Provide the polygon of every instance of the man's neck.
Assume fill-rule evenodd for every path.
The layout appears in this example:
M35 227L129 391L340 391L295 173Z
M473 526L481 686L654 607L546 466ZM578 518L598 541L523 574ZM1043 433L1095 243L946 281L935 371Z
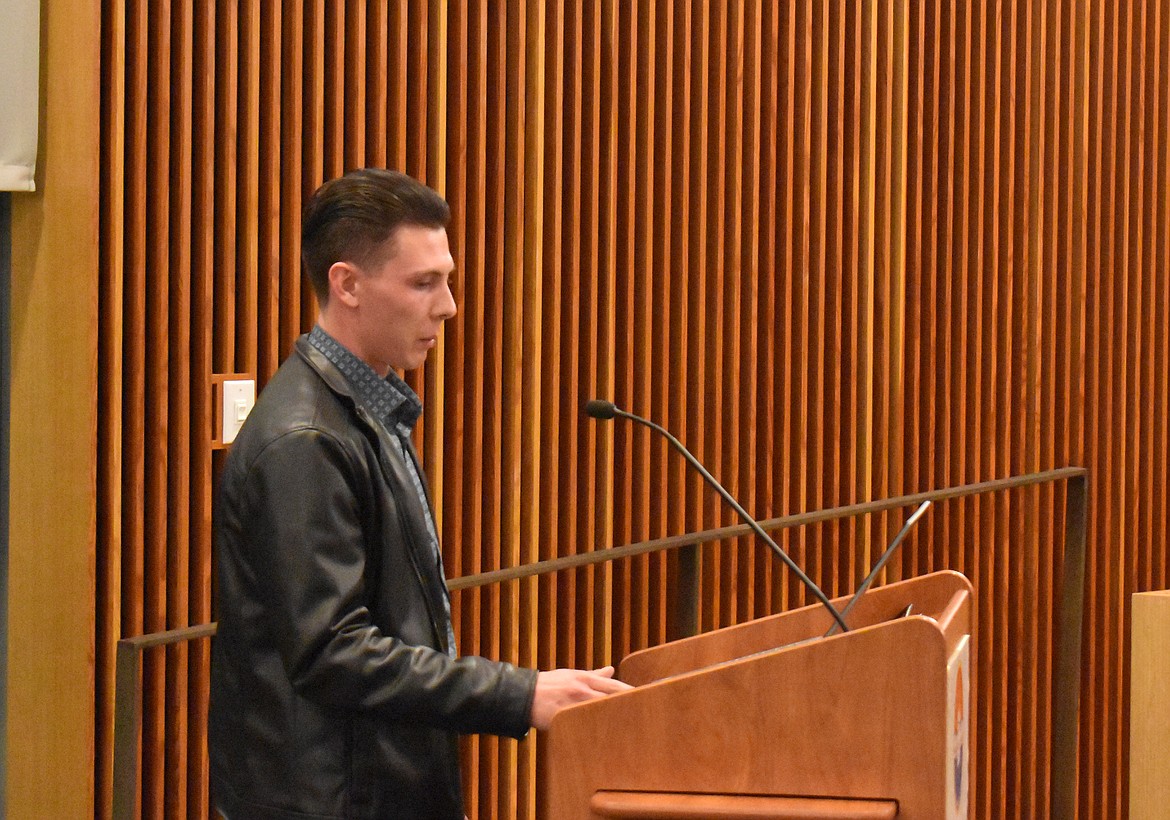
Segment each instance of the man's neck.
M324 307L320 312L316 323L336 341L372 368L382 378L386 378L389 372L389 367L382 363L375 362L365 355L355 333L343 317L340 316Z

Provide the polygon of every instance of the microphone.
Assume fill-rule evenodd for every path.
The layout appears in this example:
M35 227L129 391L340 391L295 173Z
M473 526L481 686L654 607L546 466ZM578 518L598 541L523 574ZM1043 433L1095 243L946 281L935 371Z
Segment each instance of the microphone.
M596 399L591 399L586 402L584 406L584 410L587 415L596 419L606 420L614 418L618 414L618 410L612 402Z
M864 594L913 526L932 504L931 500L925 500L910 516L864 580L858 589L848 602L842 612L842 617L846 617ZM833 624L823 637L830 637L836 630L837 624Z
M606 420L619 416L643 425L661 434L703 477L798 578L830 613L835 621L834 628L838 625L843 633L849 631L842 614L835 608L825 594L763 529L759 524L702 465L677 438L664 428L654 422L640 416L621 410L612 402L592 398L584 406L584 412L593 419Z

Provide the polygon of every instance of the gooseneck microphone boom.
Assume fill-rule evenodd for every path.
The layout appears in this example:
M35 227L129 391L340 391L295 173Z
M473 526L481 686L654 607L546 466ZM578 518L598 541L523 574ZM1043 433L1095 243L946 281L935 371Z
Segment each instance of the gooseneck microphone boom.
M849 600L842 612L842 616L847 617L854 607L862 597L911 529L932 504L931 500L925 500L910 516L854 594ZM830 627L824 637L829 637L836 631L836 623Z
M702 465L675 436L659 425L645 418L619 409L612 402L596 399L585 402L584 410L587 415L595 419L606 420L619 416L643 425L661 434L705 479L813 594L830 613L842 632L849 631L842 614L834 607L825 594L763 529L759 524Z

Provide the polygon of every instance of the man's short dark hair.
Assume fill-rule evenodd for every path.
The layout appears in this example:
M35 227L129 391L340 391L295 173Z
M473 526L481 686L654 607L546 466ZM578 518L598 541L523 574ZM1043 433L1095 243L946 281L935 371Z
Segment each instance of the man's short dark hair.
M304 210L302 224L302 259L305 271L321 306L327 302L329 293L328 271L333 264L342 261L364 266L375 263L374 254L399 225L445 228L450 220L449 206L437 192L407 175L386 169L368 168L353 171L323 184L311 197Z

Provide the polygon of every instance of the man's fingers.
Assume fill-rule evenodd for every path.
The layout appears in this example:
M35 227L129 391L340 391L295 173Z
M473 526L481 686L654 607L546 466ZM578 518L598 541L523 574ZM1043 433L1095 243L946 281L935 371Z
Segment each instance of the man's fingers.
M600 670L594 670L593 674L589 681L592 688L597 691L606 694L612 694L629 690L634 688L626 683L612 677L614 670L612 666L607 666Z
M623 682L611 679L601 679L602 683L594 685L594 689L605 694L614 694L630 690L634 687Z
M538 674L531 719L534 726L543 730L557 711L568 706L632 689L630 685L613 678L614 669L611 665L595 670L558 669Z

